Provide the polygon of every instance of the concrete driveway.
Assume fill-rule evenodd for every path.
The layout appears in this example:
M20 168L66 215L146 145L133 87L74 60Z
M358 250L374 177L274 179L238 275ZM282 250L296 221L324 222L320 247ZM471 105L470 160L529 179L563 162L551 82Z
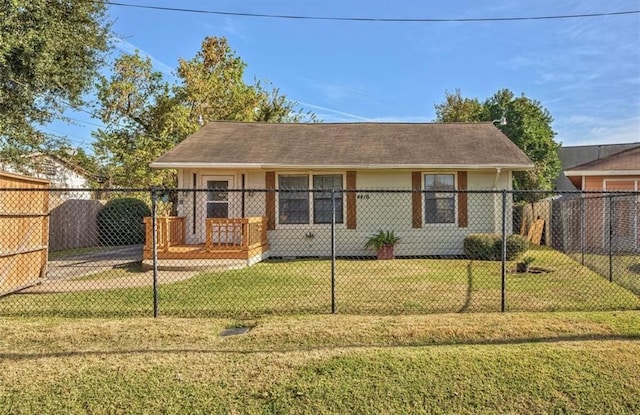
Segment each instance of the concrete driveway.
M106 247L98 251L61 257L48 260L47 280L55 280L73 278L93 274L115 268L125 266L129 264L142 261L143 249L143 245L129 245L131 246L113 247Z

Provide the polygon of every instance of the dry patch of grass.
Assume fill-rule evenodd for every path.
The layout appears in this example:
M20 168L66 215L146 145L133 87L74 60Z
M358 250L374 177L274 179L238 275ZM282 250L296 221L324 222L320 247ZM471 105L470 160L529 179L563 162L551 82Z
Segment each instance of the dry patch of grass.
M9 318L0 322L0 413L332 413L535 412L634 413L640 409L637 399L640 387L637 369L640 365L640 318L637 312L612 313L494 314L366 317L325 315L321 316L276 317L249 320L205 319L47 320ZM249 326L253 329L244 336L220 337L219 333L227 327Z
M125 279L130 277L134 274L140 274L146 272L141 263L137 262L125 264L124 266L114 268L104 271L72 278L73 281L95 281L119 279Z
M219 413L304 413L567 412L632 413L640 408L637 401L640 385L636 372L640 362L640 315L636 312L613 313L491 314L419 316L320 316L274 317L250 320L198 319L61 320L5 319L0 322L0 413L175 413L196 412ZM252 326L248 335L222 338L218 334L227 327Z
M0 353L16 352L25 353L54 353L114 350L127 351L142 350L157 351L181 348L191 349L190 344L208 350L247 352L252 351L290 351L306 349L400 346L418 346L439 344L484 343L514 343L536 341L555 341L579 339L606 339L612 337L640 337L640 313L627 311L623 312L532 314L526 313L496 314L450 314L419 316L378 316L310 315L287 317L274 316L247 320L223 319L180 319L172 318L111 320L89 319L31 319L9 318L0 321ZM228 327L252 327L248 335L224 338L218 335Z

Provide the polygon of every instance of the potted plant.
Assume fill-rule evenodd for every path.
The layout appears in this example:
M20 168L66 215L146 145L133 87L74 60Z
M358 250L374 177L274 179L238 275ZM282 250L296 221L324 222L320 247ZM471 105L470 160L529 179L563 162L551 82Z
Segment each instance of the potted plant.
M529 269L530 264L534 262L535 258L531 256L524 256L516 265L516 271L519 273L526 273L530 270Z
M371 236L369 240L367 241L365 246L368 248L371 248L375 250L377 255L377 259L394 259L394 246L400 239L399 237L395 236L394 231L386 231L380 230L379 232Z

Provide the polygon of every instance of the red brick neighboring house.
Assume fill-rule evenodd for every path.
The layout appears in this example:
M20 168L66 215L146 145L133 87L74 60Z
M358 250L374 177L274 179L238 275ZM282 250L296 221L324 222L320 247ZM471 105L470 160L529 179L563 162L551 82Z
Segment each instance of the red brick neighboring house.
M609 227L607 214L611 208L614 212L612 223L613 234L617 243L616 249L627 251L640 251L640 195L636 192L640 192L640 145L633 148L596 160L570 168L564 172L570 181L579 189L585 191L622 192L630 192L626 195L617 195L611 198L590 194L585 195L589 200L586 204L586 217L588 221L587 232L587 239L590 245L602 246L606 245Z

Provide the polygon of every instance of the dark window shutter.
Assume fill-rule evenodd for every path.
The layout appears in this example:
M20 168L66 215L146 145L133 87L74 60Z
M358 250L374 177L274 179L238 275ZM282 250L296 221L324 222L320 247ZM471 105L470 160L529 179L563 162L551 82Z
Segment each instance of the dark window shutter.
M412 194L412 228L422 228L422 193L420 192L422 188L422 172L412 172L412 190L414 191Z
M466 228L468 225L468 194L465 192L461 193L458 193L458 227ZM458 190L463 191L467 190L467 171L458 171Z
M265 188L267 191L265 195L265 210L267 218L267 230L274 230L276 223L276 195L274 191L268 191L271 190L276 190L276 177L274 171L270 171L265 173Z
M356 171L346 171L346 190L349 190L346 194L346 207L347 211L346 224L347 229L356 229L357 223L356 198Z

